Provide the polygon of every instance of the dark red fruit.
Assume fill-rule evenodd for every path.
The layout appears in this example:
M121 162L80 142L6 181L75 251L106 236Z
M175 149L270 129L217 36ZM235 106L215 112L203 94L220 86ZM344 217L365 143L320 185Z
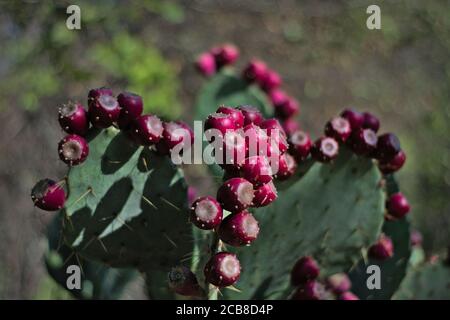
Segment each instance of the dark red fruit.
M80 164L85 161L89 153L89 148L88 144L84 138L74 134L70 134L72 135L68 135L61 140L58 145L58 153L61 160L70 166L74 166Z
M394 157L394 158L387 162L381 161L379 161L378 166L378 167L383 174L388 174L393 173L401 169L406 161L406 155L401 149Z
M352 130L354 130L358 129L362 127L364 122L364 118L363 114L359 112L352 109L346 109L341 113L341 117L342 117L348 120L350 124Z
M77 103L69 102L68 104L64 104L59 110L59 116L58 120L63 130L70 134L75 134L83 136L87 133L89 126L89 122L87 112L81 104Z
M363 129L359 128L352 131L352 133L348 143L349 146L353 152L359 155L369 155L367 156L373 155L377 146L378 137L375 132L371 129Z
M286 133L277 119L271 118L273 119L268 119L263 121L260 126L262 129L266 130L269 138L268 145L274 144L273 147L278 149L276 153L281 154L285 153L288 149L289 145L287 141ZM272 156L269 151L266 156Z
M274 182L270 182L266 184L261 186L255 190L252 207L263 207L268 205L275 201L277 197L277 191L275 185L272 183Z
M292 300L324 300L326 296L326 291L324 286L320 283L314 280L310 280L305 283L302 284L301 283L292 297Z
M317 278L320 272L319 266L316 261L312 257L308 256L304 256L297 261L293 268L291 272L291 282L293 286L298 286L305 283L310 280L313 280Z
M251 204L254 196L254 192L253 185L247 180L243 178L231 178L223 183L221 187L218 190L217 194L217 198L218 202L222 205L222 208L231 212L239 212L244 210L248 208Z
M192 145L194 141L194 134L190 126L185 123L181 121L176 121L172 122L167 122L163 123L163 131L162 136L164 141L170 150L181 143L186 146Z
M389 215L393 217L398 219L402 218L409 213L410 209L410 206L406 198L402 193L398 192L390 196L386 203L386 207Z
M101 128L106 128L110 126L119 119L120 111L121 110L119 104L115 98L110 95L102 94L90 102L89 107L89 116L90 120L94 127Z
M328 289L332 291L336 294L341 294L350 290L352 285L352 284L347 274L343 273L336 273L336 274L329 276L326 281L327 287Z
M205 122L204 128L206 137L210 140L215 136L213 130L218 130L222 135L221 139L225 135L227 131L236 129L236 125L233 116L229 114L221 113L214 113L209 115Z
M289 118L291 119L286 119L281 123L283 128L285 132L288 137L292 136L295 132L300 130L300 127L298 123L295 119Z
M267 67L265 63L259 60L255 59L254 59L246 66L243 72L243 77L247 82L251 83L253 82L262 83L264 77L267 71Z
M240 276L241 268L240 263L235 254L227 252L219 252L214 255L207 263L204 269L204 273L206 281L218 287L226 287L232 285L237 282Z
M325 163L329 162L337 158L339 151L339 146L338 142L334 139L329 137L322 137L317 140L311 148L311 154L313 158L317 161Z
M222 163L219 163L222 167L230 173L235 170L239 169L246 157L247 147L245 137L242 130L241 129L234 131L230 131L226 133L223 143L223 159L216 159L218 160L222 160Z
M239 51L237 47L231 44L226 44L222 46L212 50L212 55L213 53L216 63L216 64L219 68L228 65L232 64L238 59L239 55Z
M345 292L343 293L338 296L338 300L347 300L349 301L354 300L359 300L359 299L356 295L351 292Z
M394 253L394 247L391 238L383 234L382 234L378 240L377 243L374 244L369 248L368 253L369 257L378 260L383 261L387 259L392 257Z
M261 87L264 91L269 92L281 86L282 80L279 74L276 72L272 70L267 70L260 84Z
M212 229L216 227L221 223L223 216L223 212L222 208L215 198L208 196L204 196L206 197L201 197L194 201L191 207L190 214L190 219L194 225L201 229L208 230Z
M142 115L132 122L131 127L131 133L134 139L138 144L145 145L152 145L157 143L161 138L164 130L162 121L158 117L154 115Z
M245 210L238 213L232 214L227 216L220 225L218 231L219 238L224 242L230 245L235 246L239 246L248 245L252 243L257 237L259 233L259 228L257 220L247 211Z
M269 139L265 130L263 130L258 126L254 124L249 124L244 127L243 131L245 139L246 145L246 151L248 156L254 156L265 152L266 154L268 149L269 143Z
M378 132L378 131L380 127L380 122L378 118L372 114L368 112L364 112L363 115L364 120L363 123L362 127L364 128L373 130L374 132Z
M291 134L289 141L290 141L290 153L294 156L298 163L304 160L308 157L312 144L311 139L307 133L300 130L298 130Z
M263 120L263 117L261 113L257 108L253 106L246 105L244 106L237 107L242 113L244 116L244 126L248 125L253 123L254 124L259 126Z
M343 143L350 137L351 133L351 128L350 124L348 120L342 117L335 117L328 122L325 127L325 135L333 138L339 142Z
M275 107L279 106L283 104L287 101L288 97L288 96L283 90L277 89L273 89L269 94L269 98L273 106Z
M234 121L236 130L237 129L242 128L244 125L244 117L243 113L239 110L235 108L231 107L224 106L220 106L217 110L216 113L221 113L229 115L231 115Z
M290 154L284 153L286 154L281 155L279 159L278 166L278 172L276 172L276 178L281 181L283 181L289 179L295 172L297 168L297 163L294 158Z
M272 181L272 169L270 164L267 158L263 156L253 156L246 159L241 167L242 177L246 179L256 186L260 186L269 182Z
M142 97L136 94L129 92L120 93L117 100L121 108L118 122L120 129L126 129L132 121L138 118L142 114L143 110L143 102Z
M197 59L195 64L198 71L204 76L209 77L216 73L216 62L213 54L212 54L208 52L201 54Z
M168 280L169 288L176 293L184 296L201 297L204 295L204 291L200 286L194 273L188 268L184 266L177 266L172 268L168 274Z
M101 87L99 88L91 89L88 94L88 105L89 105L102 95L114 96L113 95L113 91L109 88L105 87Z
M52 180L48 179L42 179L32 188L31 195L32 200L35 206L43 210L49 211L53 211L60 210L64 206L65 200L65 193L63 188L59 184Z
M385 162L389 162L401 151L401 147L400 142L396 135L391 133L387 133L378 137L378 141L376 149L376 156L380 161Z
M297 100L291 97L288 97L284 103L275 106L275 115L279 118L283 119L287 119L292 117L298 113L300 109L299 104Z

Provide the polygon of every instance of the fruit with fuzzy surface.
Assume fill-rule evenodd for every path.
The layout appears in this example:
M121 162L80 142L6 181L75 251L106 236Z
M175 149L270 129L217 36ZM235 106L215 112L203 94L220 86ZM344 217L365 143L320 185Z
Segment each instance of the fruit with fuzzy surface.
M168 283L170 289L178 294L185 296L197 297L201 297L205 294L202 288L201 288L195 275L190 269L184 266L177 266L172 268L168 274Z
M325 163L329 162L337 158L339 151L339 146L338 142L334 139L329 137L322 137L317 140L311 148L311 154L313 158L317 161Z
M368 112L364 112L363 115L364 120L363 121L362 127L364 128L373 130L375 133L378 132L380 126L380 122L378 118L372 114Z
M410 209L410 206L406 198L402 193L398 192L399 193L392 194L389 198L386 203L386 207L389 215L395 218L400 219L402 218L409 213Z
M343 143L350 137L351 133L351 128L350 124L348 120L342 117L336 117L327 122L327 123L325 127L325 135L333 138L339 142Z
M84 138L75 134L71 134L63 138L58 144L58 153L61 160L70 166L74 166L80 164L85 161L89 153L89 148L88 144Z
M88 116L87 112L81 104L72 102L67 102L69 103L63 105L59 110L59 115L58 119L61 126L63 130L70 134L75 134L83 136L87 133L89 127L89 123Z
M401 169L406 161L406 154L401 149L390 161L384 162L386 161L379 161L378 163L378 167L383 174L388 174L393 173Z
M119 117L118 124L121 129L126 129L132 121L142 115L143 109L143 102L142 97L136 94L129 92L123 92L118 95L118 102L121 109Z
M375 153L377 159L383 162L389 162L401 151L401 147L400 142L396 135L392 133L386 133L379 136Z
M243 113L239 110L235 108L231 107L224 106L220 106L217 110L216 113L221 113L231 115L234 121L236 130L237 129L242 128L244 125L244 117Z
M231 178L223 183L221 187L218 189L217 196L217 201L221 204L222 208L231 212L239 212L244 210L248 208L251 204L254 196L254 192L253 185L247 180L243 178Z
M253 123L254 124L259 126L263 120L263 117L261 113L256 107L248 105L244 105L237 108L242 112L242 113L244 117L244 126L246 126Z
M115 122L118 121L121 110L118 102L112 95L102 94L90 101L89 108L89 116L90 120L94 127L99 128L106 128L110 126Z
M281 181L283 181L289 179L295 172L297 168L297 163L293 156L287 153L284 154L279 157L278 167L278 171L276 173L276 178Z
M252 156L246 159L245 159L243 164L241 168L242 177L246 179L256 186L260 186L269 182L272 181L272 169L270 164L268 160L265 156Z
M208 230L213 229L218 226L221 222L223 217L223 211L221 206L215 198L208 196L197 198L192 204L190 212L190 218L191 222L199 228L204 230Z
M249 62L249 63L245 68L243 71L243 77L247 82L251 83L255 82L260 83L262 83L264 77L267 71L267 67L265 63L260 60L254 59Z
M348 145L353 152L359 155L366 155L368 156L373 155L374 151L376 150L378 138L375 132L371 129L364 129L360 128L352 131L351 137L348 141Z
M198 56L198 57L195 63L195 65L197 69L203 76L208 77L212 76L216 72L217 66L216 68L216 63L214 55L208 52L206 52Z
M294 156L298 163L299 162L300 162L307 158L310 152L312 145L312 143L310 137L306 132L299 130L297 130L291 135L289 140L290 144L290 153Z
M295 264L291 272L291 284L294 286L298 286L307 282L307 281L316 279L319 275L320 271L319 267L316 261L313 257L309 256L304 256L299 259Z
M245 210L238 213L233 214L229 215L223 220L218 229L218 234L220 239L224 242L230 245L235 246L239 246L248 245L252 243L257 237L259 233L259 226L257 220L247 211Z
M353 109L344 109L340 115L340 116L348 120L350 124L352 130L354 130L358 129L362 127L364 122L364 118L363 114Z
M131 134L134 141L141 145L153 145L157 143L161 139L164 129L162 121L158 117L154 115L142 115L132 122L131 127Z
M270 204L277 199L277 191L275 186L272 181L268 183L263 185L256 189L254 195L252 207L262 207L266 206Z
M53 211L60 210L64 206L65 200L65 194L64 190L61 185L50 179L42 179L36 183L31 192L31 197L34 205L43 210L49 211Z
M240 276L241 268L240 263L235 254L227 252L220 252L212 256L205 266L204 271L205 278L207 282L212 284L218 287L226 287L232 285L237 282Z
M369 257L378 260L383 261L392 257L394 253L394 250L393 243L390 237L387 236L383 234L379 237L378 241L369 248L368 253Z
M326 279L327 288L334 292L336 294L340 294L350 290L352 285L352 284L348 276L344 273L337 273L330 276Z

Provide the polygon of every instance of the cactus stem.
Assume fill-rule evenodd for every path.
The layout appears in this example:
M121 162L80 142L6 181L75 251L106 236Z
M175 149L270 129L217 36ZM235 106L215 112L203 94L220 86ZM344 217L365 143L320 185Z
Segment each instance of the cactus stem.
M163 233L164 237L176 248L178 248L177 244L165 233Z
M178 211L181 211L181 209L174 204L172 203L168 200L163 197L160 197L161 200L172 207Z
M146 203L147 203L151 206L156 210L158 210L158 208L147 198L143 195L142 196L142 197Z

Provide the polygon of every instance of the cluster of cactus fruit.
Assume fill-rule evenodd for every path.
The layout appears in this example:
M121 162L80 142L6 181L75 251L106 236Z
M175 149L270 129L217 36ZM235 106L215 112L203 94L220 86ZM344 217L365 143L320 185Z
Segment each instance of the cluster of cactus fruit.
M238 76L230 75L230 68L239 57L239 50L232 45L222 45L200 55L196 62L197 69L205 76L211 78L211 88L206 88L197 106L198 118L204 120L203 138L215 147L214 157L221 170L222 179L216 194L195 198L184 182L181 168L174 165L169 156L176 146L190 147L196 138L192 129L182 121L163 122L155 115L142 115L144 109L142 98L136 94L124 92L115 97L109 88L91 89L88 95L88 111L80 103L68 103L59 110L59 121L63 130L69 134L58 143L59 156L70 168L68 176L59 183L49 179L40 180L32 190L32 200L37 207L50 211L61 210L60 236L71 250L85 259L101 262L113 268L134 268L145 274L150 298L168 298L173 293L198 298L213 298L220 288L232 288L225 297L240 298L332 299L353 300L364 298L358 287L358 274L350 272L359 261L364 266L366 257L361 257L361 250L378 263L409 257L409 231L406 216L411 208L403 193L389 191L385 201L385 187L407 160L398 138L392 133L377 134L381 123L372 113L346 109L326 123L322 136L313 141L308 133L302 130L294 118L299 112L299 103L281 89L282 78L259 59L253 59ZM404 231L408 241L407 248L403 251L404 239L391 238L395 228ZM405 272L406 264L395 263L394 271ZM343 218L341 231L335 219L340 213ZM66 190L70 191L70 203L66 204ZM316 191L323 192L318 206ZM401 245L398 253L393 249L397 242ZM348 252L337 252L338 248L347 248ZM361 181L348 181L355 176ZM191 229L186 220L196 227Z

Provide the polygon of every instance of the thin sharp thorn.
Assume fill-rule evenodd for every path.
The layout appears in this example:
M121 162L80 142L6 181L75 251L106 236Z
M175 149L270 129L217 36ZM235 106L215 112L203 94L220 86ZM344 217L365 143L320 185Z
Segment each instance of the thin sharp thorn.
M123 162L121 161L120 161L116 160L118 161L112 160L107 159L106 161L109 163L115 164L119 164Z
M147 162L145 158L146 157L142 157L142 160L146 171L149 171L147 164Z
M156 210L158 210L158 208L147 198L143 195L142 196L142 197L144 200L146 202L150 205Z
M106 253L108 253L108 251L102 240L99 238L97 238L97 239L103 248Z
M92 237L86 244L83 248L82 250L85 250L96 238L97 237Z
M121 219L118 215L117 220L127 227L129 230L133 232L134 231L132 227L127 224L126 221L125 222L122 218Z
M163 233L164 237L176 248L178 248L178 247L175 242L171 239L170 238L166 233Z
M78 254L76 252L75 255L76 259L81 271L81 273L84 277L84 272L83 267L79 258Z
M67 214L67 211L66 213L65 217L66 215L67 220L68 220L72 230L75 230L73 223L70 216Z
M90 193L94 193L93 192L92 188L88 188L88 190L84 193L76 200L70 205L65 208L68 208L75 205L76 204L80 201Z
M66 258L63 264L64 265L66 265L71 258L72 258L75 253L73 250L70 255Z
M108 220L115 218L115 216L111 216L107 217L104 217L99 220L99 222L105 221Z
M232 285L229 286L225 288L228 289L229 289L229 290L241 293L242 292L241 290L237 288Z
M163 197L160 197L160 199L172 207L178 211L181 211L181 209L169 201Z

